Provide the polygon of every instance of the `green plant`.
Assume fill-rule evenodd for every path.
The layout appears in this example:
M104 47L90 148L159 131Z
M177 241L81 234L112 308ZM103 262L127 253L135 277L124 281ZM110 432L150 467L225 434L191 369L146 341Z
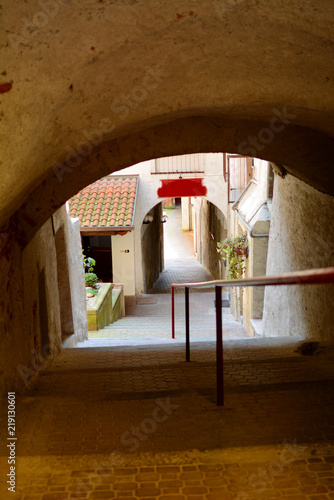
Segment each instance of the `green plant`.
M83 264L84 268L87 273L92 273L95 265L96 265L96 261L92 258L91 257L87 257L83 254ZM84 251L85 250L82 250L82 254Z
M221 255L223 260L228 262L228 272L227 279L238 279L242 278L243 272L245 268L245 261L248 256L248 241L246 233L245 235L239 235L235 237L231 238L227 238L222 241L217 243L217 252Z
M98 280L98 278L96 274L89 272L85 274L86 287L87 286L94 288Z

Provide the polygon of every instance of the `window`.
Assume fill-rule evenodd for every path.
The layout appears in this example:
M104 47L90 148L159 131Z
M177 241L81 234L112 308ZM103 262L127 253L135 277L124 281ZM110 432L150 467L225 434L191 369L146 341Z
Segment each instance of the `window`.
M228 202L233 203L237 200L243 191L246 187L248 183L252 178L253 174L252 165L252 158L238 155L227 154L228 185Z
M200 154L196 153L196 154L181 155L156 159L153 163L152 168L152 173L158 174L165 173L204 173L205 154Z

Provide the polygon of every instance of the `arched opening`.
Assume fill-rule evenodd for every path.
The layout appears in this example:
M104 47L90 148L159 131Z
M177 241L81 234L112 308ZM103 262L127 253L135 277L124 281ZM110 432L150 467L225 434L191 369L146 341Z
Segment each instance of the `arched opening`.
M38 228L57 208L80 188L104 173L109 174L111 170L127 166L135 160L184 153L228 150L237 153L239 144L251 134L256 132L256 127L264 124L242 121L233 122L220 118L189 117L142 130L110 142L104 142L89 155L80 157L77 166L68 167L61 171L62 176L56 175L55 169L51 168L48 176L40 185L36 191L32 191L28 199L18 210L3 230L6 237L2 239L2 254L7 261L9 255L20 251L20 247L28 248L29 242L33 240ZM322 136L321 141L318 133L303 133L291 125L275 135L273 141L267 145L261 153L262 158L275 159L275 165L279 164L277 171L278 184L294 182L298 193L299 188L305 200L310 198L312 191L312 205L323 223L315 225L312 230L319 231L326 245L330 245L332 240L324 238L327 226L324 221L331 206L331 196L318 192L302 181L297 179L287 173L287 169L301 176L311 171L316 159L311 154L306 158L300 154L308 141L313 141L314 147L323 143L325 150L319 150L319 162L324 168L318 170L316 183L321 182L321 178L328 180L327 187L331 186L327 155L331 147ZM326 265L330 260L330 248L321 254L313 254L311 266ZM326 324L321 330L324 336L328 337L328 321L316 319L316 324ZM14 286L21 287L21 269L17 268L11 271L18 276ZM315 304L304 312L308 317L314 316L318 308ZM286 246L286 232L280 231L279 240L281 245ZM315 330L308 318L304 324L308 327L306 336ZM18 315L15 320L17 325L14 329L20 338L20 319ZM282 270L292 265L287 254L282 253L287 256ZM271 310L267 320L276 317L275 310ZM4 299L10 303L8 310L9 315L12 306L10 296ZM271 334L275 335L279 330L278 322ZM291 143L298 138L298 149ZM221 192L217 184L215 193L219 196ZM295 197L291 206L296 208L297 202ZM282 167L288 163L298 167ZM284 186L279 191L284 198ZM326 315L330 313L330 308L326 306ZM302 327L294 332L303 333ZM321 291L316 301L320 301ZM147 211L141 214L142 220ZM279 221L286 229L285 223ZM277 207L282 202L278 200ZM303 234L303 229L298 234ZM132 286L130 275L129 282ZM323 299L328 302L328 297Z
M44 341L50 343L51 356L61 349L61 306L58 293L57 264L54 235L66 218L61 206L79 190L106 175L139 162L178 154L227 152L263 158L277 164L267 267L270 273L330 265L333 261L334 237L332 223L333 205L333 17L332 0L309 2L266 0L203 0L199 2L115 1L80 2L61 0L33 1L25 2L3 1L4 29L2 49L4 63L1 72L1 117L4 126L2 182L0 188L0 262L3 290L0 298L1 360L4 393L19 387L17 366L25 365L30 373L37 373ZM321 356L301 358L292 352L293 343L279 339L273 352L266 343L241 350L232 347L227 353L228 404L222 411L215 410L211 391L214 379L212 350L198 350L187 367L174 345L168 349L96 350L90 353L89 366L79 349L64 350L37 386L27 389L17 408L19 446L16 483L18 494L48 498L87 497L188 498L216 498L332 496L333 452L328 445L333 438L331 384L333 362L321 362ZM271 290L263 299L270 305L266 318L269 334L289 333L331 341L333 290L315 288ZM124 269L133 262L128 234L117 236ZM234 235L248 230L249 219L237 219ZM10 482L14 474L3 457ZM245 206L238 206L239 214L243 218ZM261 239L251 239L254 246L262 244ZM267 221L257 218L261 228ZM71 294L72 305L78 295Z

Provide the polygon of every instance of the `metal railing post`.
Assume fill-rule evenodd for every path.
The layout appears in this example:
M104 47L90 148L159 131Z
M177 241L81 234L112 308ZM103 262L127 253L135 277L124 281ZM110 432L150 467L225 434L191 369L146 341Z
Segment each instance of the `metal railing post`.
M223 367L223 338L222 315L222 286L215 286L216 310L216 366L217 388L217 406L224 406L224 390Z
M185 318L186 338L186 361L189 362L190 360L190 333L189 312L189 288L185 286Z
M174 292L174 288L172 284L171 289L171 307L172 325L172 339L175 339L175 309Z
M172 305L172 338L175 338L174 288L185 287L186 331L186 360L190 362L190 339L189 316L189 287L196 288L202 287L209 288L215 288L216 302L216 354L217 398L217 406L224 406L223 355L223 329L222 306L222 286L226 287L269 286L277 285L334 284L334 265L332 267L313 269L288 273L272 276L267 275L241 279L229 280L216 280L192 283L173 283L171 287Z

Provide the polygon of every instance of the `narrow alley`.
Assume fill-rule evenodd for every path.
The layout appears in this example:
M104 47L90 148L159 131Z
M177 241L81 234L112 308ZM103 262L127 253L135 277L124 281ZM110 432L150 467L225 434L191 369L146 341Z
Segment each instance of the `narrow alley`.
M159 278L154 285L150 293L170 293L171 283L211 281L213 279L209 272L202 266L196 258L194 252L193 231L182 231L181 224L181 208L178 206L173 209L165 210L168 219L164 226L164 269Z

